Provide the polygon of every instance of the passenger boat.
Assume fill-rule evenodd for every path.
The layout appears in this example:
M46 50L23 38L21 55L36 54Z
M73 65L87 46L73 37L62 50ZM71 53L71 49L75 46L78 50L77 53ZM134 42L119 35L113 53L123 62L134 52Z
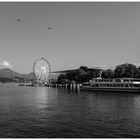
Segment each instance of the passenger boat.
M107 79L97 78L93 78L93 79L86 83L82 84L82 86L80 86L80 90L84 90L99 91L110 91L125 92L139 92L140 94L140 79L130 78L121 78Z

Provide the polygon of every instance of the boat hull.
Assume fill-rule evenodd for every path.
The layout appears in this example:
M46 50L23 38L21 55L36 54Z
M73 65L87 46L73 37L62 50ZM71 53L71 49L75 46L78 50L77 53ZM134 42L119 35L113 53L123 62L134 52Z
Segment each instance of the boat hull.
M105 91L118 92L133 92L140 93L140 89L138 88L117 88L119 87L115 88L116 87L111 88L107 87L108 88L103 88L99 87L101 88L96 87L86 86L82 86L81 85L80 90L89 91Z

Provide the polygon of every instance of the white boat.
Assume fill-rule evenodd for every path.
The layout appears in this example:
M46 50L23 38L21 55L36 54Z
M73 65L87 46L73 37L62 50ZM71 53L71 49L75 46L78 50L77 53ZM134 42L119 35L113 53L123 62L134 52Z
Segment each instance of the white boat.
M82 87L81 85L80 90L84 90L99 91L111 91L126 92L139 92L140 94L140 79L130 78L121 78L107 79L97 78L93 78L93 79L86 83L82 84Z

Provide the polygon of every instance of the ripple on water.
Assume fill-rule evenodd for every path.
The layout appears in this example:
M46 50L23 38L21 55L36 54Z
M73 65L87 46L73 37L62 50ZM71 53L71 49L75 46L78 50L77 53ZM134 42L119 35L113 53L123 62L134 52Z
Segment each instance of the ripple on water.
M102 138L109 137L140 137L140 118L139 116L140 112L139 108L140 104L140 95L125 94L121 94L111 93L112 94L105 93L83 92L83 91L78 93L54 88L40 87L42 88L34 87L16 87L12 86L8 87L4 87L0 86L0 137L3 138L52 138L73 138L71 137L80 138L94 138L98 137Z

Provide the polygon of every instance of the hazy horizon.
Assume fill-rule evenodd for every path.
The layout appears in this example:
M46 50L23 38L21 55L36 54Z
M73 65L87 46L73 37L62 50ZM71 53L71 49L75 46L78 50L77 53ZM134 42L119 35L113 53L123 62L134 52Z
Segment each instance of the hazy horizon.
M136 64L140 64L140 54L139 56L140 46L139 48L140 40L139 38L140 34L140 3L138 2L76 2L0 2L0 40L1 44L0 49L0 55L1 69L3 64L9 66L13 70L20 73L28 73L32 72L34 62L37 58L42 57L46 58L49 62L51 66L51 70L55 71L73 69L79 68L82 64L90 68L94 67L105 66L115 66L126 62ZM52 27L52 30L47 28ZM9 62L9 64L5 62Z

